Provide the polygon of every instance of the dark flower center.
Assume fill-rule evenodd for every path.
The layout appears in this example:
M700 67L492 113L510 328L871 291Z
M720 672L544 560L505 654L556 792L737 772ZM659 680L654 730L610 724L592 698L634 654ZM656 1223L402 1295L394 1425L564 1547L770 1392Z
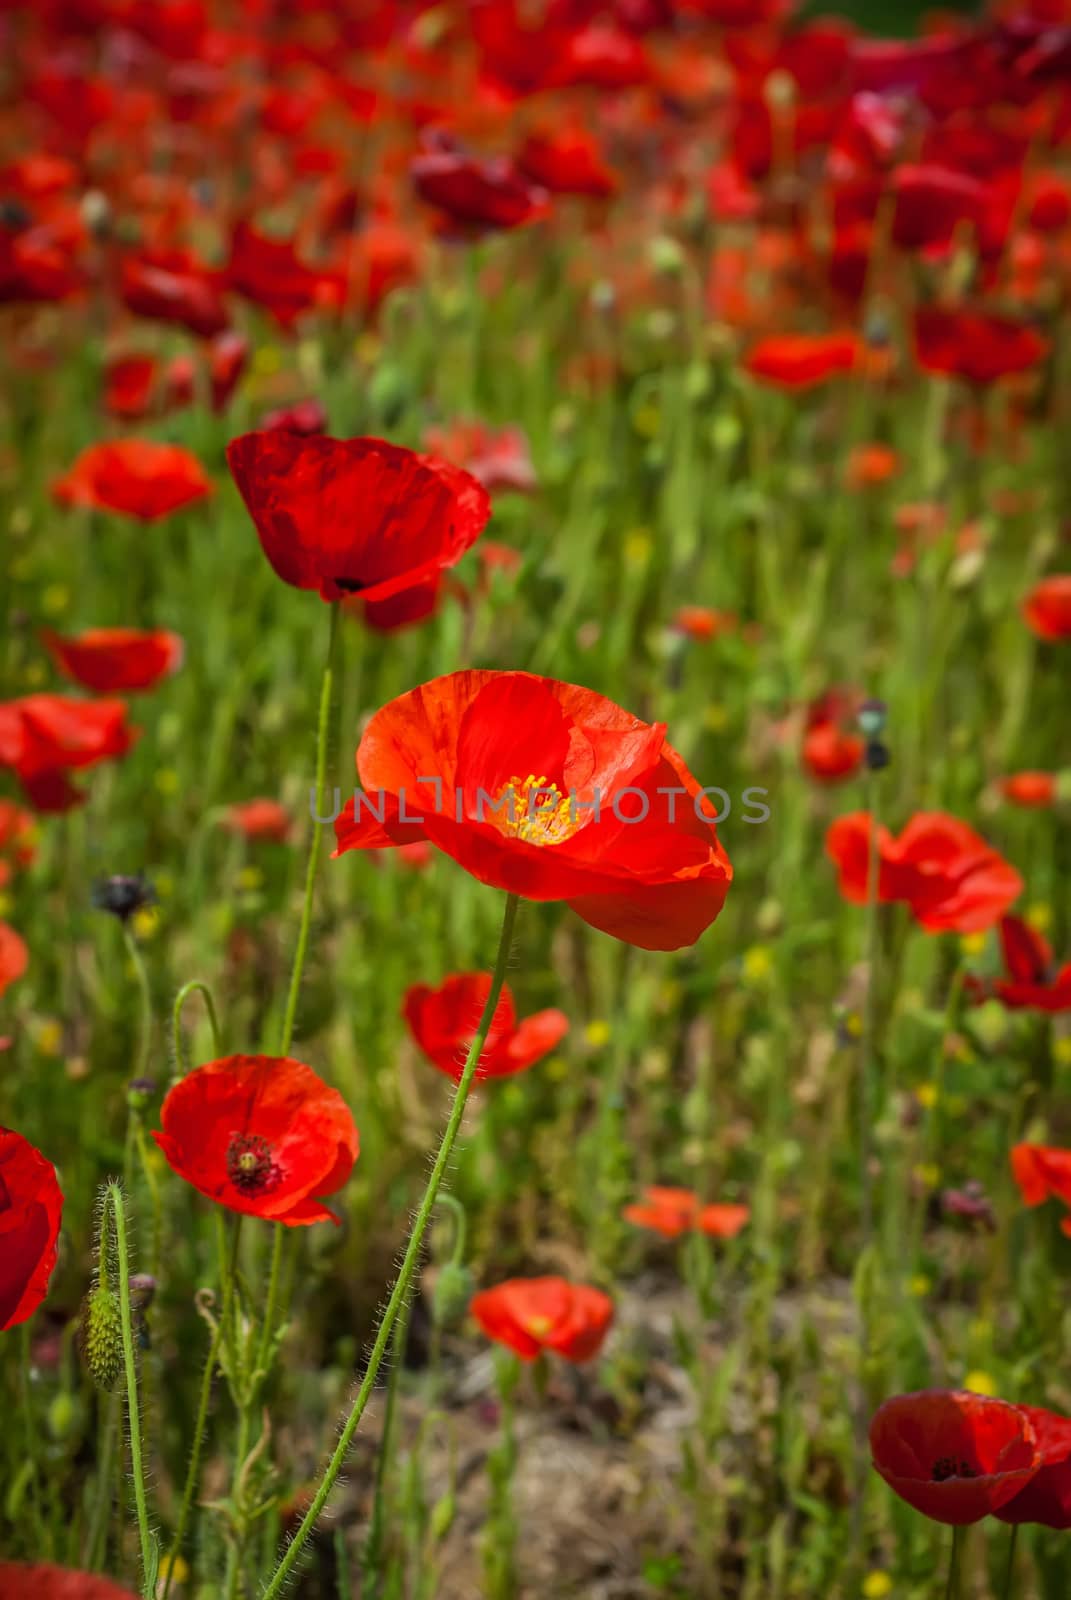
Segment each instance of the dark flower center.
M227 1150L226 1160L228 1176L233 1185L245 1194L264 1193L279 1181L280 1171L272 1156L271 1145L260 1135L235 1134Z
M944 1457L939 1459L933 1464L932 1473L932 1480L936 1482L944 1482L953 1478L970 1479L978 1476L977 1470L968 1462L964 1460L957 1461L954 1457Z

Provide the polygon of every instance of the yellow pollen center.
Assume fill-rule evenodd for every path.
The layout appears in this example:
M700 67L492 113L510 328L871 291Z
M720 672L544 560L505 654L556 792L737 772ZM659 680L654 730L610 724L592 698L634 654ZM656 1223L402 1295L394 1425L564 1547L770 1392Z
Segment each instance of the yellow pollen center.
M495 797L495 805L487 810L488 819L507 837L514 837L538 846L557 845L573 836L581 826L579 807L545 776L530 775L526 778L511 777Z
M526 1327L530 1335L538 1339L546 1336L551 1330L553 1326L552 1319L543 1315L532 1315L527 1320Z

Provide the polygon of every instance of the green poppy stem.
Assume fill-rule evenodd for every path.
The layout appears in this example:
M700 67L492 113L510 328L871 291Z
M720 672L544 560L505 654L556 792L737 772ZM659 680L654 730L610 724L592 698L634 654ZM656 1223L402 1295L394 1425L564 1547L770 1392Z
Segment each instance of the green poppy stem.
M507 896L498 951L487 1000L455 1093L447 1124L407 1245L402 1265L382 1318L364 1376L333 1453L308 1510L265 1589L261 1600L276 1600L293 1571L337 1481L357 1429L366 1408L403 1302L408 1296L423 1242L459 1132L465 1107L502 990L519 901L516 895Z
M1008 1550L1006 1570L1002 1593L1003 1600L1011 1600L1012 1597L1018 1538L1020 1525L1017 1523L1012 1524Z
M143 1594L149 1600L155 1593L157 1566L157 1551L149 1524L143 1462L136 1366L131 1311L125 1196L116 1182L107 1185L107 1197L112 1213L118 1266L120 1311L127 1403L131 1464L142 1564Z
M962 1544L962 1527L954 1526L953 1532L945 1596L945 1600L956 1600L958 1589L959 1570Z

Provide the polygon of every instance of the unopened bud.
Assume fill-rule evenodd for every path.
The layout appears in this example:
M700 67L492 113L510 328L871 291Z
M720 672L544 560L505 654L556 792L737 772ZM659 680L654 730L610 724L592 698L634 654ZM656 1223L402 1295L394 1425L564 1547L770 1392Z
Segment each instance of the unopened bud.
M473 1296L474 1286L472 1275L467 1268L458 1263L448 1262L440 1268L432 1298L432 1315L438 1327L448 1327L459 1322L463 1316Z
M87 1367L94 1381L102 1389L108 1391L114 1388L123 1366L122 1322L119 1298L112 1290L104 1285L98 1285L89 1295L84 1306L82 1324L82 1347Z

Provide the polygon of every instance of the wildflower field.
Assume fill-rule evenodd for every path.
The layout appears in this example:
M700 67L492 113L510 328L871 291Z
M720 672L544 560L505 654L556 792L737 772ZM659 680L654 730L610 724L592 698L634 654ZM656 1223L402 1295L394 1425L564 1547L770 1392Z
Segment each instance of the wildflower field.
M12 0L0 8L0 572L0 1600L1069 1600L1071 1566L1071 20L1068 0L993 0L989 10L878 21L753 0Z

